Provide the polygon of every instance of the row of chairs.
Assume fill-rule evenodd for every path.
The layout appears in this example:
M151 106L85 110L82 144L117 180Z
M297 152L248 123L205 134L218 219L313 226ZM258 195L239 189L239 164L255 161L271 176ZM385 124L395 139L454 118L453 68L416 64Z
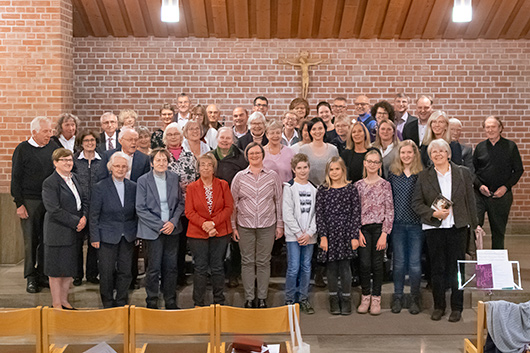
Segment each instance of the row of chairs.
M120 344L110 344L118 353L161 352L165 351L190 353L194 352L225 353L226 345L222 340L223 335L262 335L285 334L290 332L288 306L264 309L247 309L216 305L205 307L172 311L156 310L132 306L98 310L62 310L45 307L22 309L0 309L0 337L35 336L35 345L13 345L0 345L0 352L17 352L58 353L81 352L94 345L78 344L88 337L92 337L97 342L105 338L122 336ZM156 348L150 348L149 336L166 336L173 341L156 345ZM202 343L191 344L181 342L174 336L197 336L202 339ZM148 343L137 345L137 339L141 334ZM285 342L285 352L292 353L290 342ZM69 344L59 343L61 339L74 342ZM299 315L299 308L297 303L295 309Z

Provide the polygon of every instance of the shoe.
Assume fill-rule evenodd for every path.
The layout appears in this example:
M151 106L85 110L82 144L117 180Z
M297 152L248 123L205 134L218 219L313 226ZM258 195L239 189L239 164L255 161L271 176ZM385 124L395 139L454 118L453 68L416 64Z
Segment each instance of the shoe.
M73 285L75 286L79 286L82 285L82 278L78 277L74 277L73 281Z
M341 313L340 304L338 295L330 295L329 299L330 307L330 314L335 315L340 315Z
M370 295L362 295L361 302L357 310L358 313L363 314L367 313L370 307L371 297Z
M258 299L258 303L257 307L261 309L266 308L268 307L266 301L266 299Z
M343 296L341 297L340 306L340 314L343 315L351 315L352 313L352 307L351 300L351 296Z
M393 298L391 308L391 312L396 314L401 312L402 308L402 297L401 297L394 295Z
M149 309L159 309L157 304L155 303L150 303L152 304L148 304L145 306Z
M40 288L35 280L28 280L27 283L26 291L29 293L37 293L41 291L41 288Z
M408 310L410 314L415 315L419 314L421 312L421 308L420 297L416 295L411 296L411 298L412 301Z
M244 308L252 308L256 307L254 305L254 301L252 300L246 300L245 305L244 303Z
M167 302L165 305L165 309L168 310L177 310L179 309L176 303L177 302Z
M300 311L306 314L310 315L315 313L315 310L307 299L300 301Z
M239 283L237 277L233 278L230 278L228 283L228 287L230 288L234 288L238 287Z
M445 314L443 310L439 309L435 309L432 314L431 316L431 320L436 321L440 321L443 315Z
M293 301L285 301L284 305L293 305L296 303ZM300 305L301 307L301 304Z
M87 282L89 282L93 284L99 284L100 282L98 278L96 277L87 277Z
M78 310L76 308L72 307L66 307L63 305L62 304L62 309L65 310Z
M381 314L381 296L372 296L371 301L370 310L370 314L373 315L377 315Z
M461 311L453 310L450 315L448 321L451 322L457 322L461 320Z
M324 288L326 287L326 283L325 282L323 276L321 272L317 272L316 274L315 272L314 282L315 280L315 286L320 288Z
M49 288L49 278L44 276L40 278L39 278L38 282L38 286L42 288Z

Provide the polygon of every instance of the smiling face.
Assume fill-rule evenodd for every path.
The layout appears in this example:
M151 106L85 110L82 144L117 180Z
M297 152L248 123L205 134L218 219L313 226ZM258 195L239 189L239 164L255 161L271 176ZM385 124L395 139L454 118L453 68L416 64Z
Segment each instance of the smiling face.
M55 167L57 172L62 175L69 175L73 167L73 158L72 156L68 156L66 157L62 157L55 161L53 161Z
M125 177L128 171L128 162L125 158L117 157L116 157L113 162L112 167L111 165L110 171L113 177L118 180L123 180Z
M334 126L337 134L338 134L344 141L348 133L349 127L350 126L347 122L343 121L337 121Z
M190 120L187 124L186 129L187 129L187 133L186 133L188 141L189 140L195 142L199 141L201 137L201 129L199 123L195 121Z
M89 134L85 136L82 141L82 145L83 151L90 152L91 152L95 151L96 145L96 139L93 135Z
M352 128L352 139L354 143L354 144L361 145L359 144L364 144L365 138L365 132L361 125L357 124Z
M34 130L33 132L32 130L32 136L36 143L40 146L45 146L49 143L50 139L53 134L53 130L51 124L51 122L47 121L41 121L40 124L40 128L38 132Z
M327 106L323 105L319 107L318 112L319 117L327 124L330 123L330 122L332 118L332 114L330 110Z
M265 130L265 125L261 119L254 119L250 124L250 129L251 133L255 136L262 136Z
M338 162L334 162L330 164L329 171L329 177L333 184L334 183L339 182L344 179L343 178L343 171L340 164Z
M280 129L269 129L266 134L267 138L272 145L277 145L281 144L282 134L282 130Z
M379 136L382 142L389 144L393 141L394 134L395 132L393 128L390 124L386 123L382 123L380 127L379 125L378 132Z
M307 115L307 111L305 105L302 103L301 103L297 105L293 109L297 115L299 119L304 119Z
M287 113L289 114L286 114L282 121L284 126L287 130L292 130L297 127L299 123L299 119L297 115L295 114Z
M212 162L206 159L202 159L199 163L199 173L202 179L211 179L214 173L214 166Z
M442 138L445 134L447 130L448 126L447 127L447 122L443 116L439 116L437 119L432 121L431 124L431 129L433 133L435 139Z
M492 117L485 120L484 127L486 134L487 137L490 141L495 142L499 140L501 135L502 129L501 125L500 124L495 118Z
M176 128L171 128L168 130L166 130L165 135L166 137L167 147L172 149L180 147L182 143L183 137L180 131Z
M430 153L430 158L432 161L435 167L440 168L442 169L446 167L449 162L448 159L448 152L445 148L441 147L435 147L433 146Z
M265 117L267 113L269 108L267 101L261 99L257 99L254 105L254 106L253 110L261 112Z
M322 122L318 121L320 122L316 122L311 129L311 136L313 137L313 141L323 141L326 131L326 129Z
M206 110L207 111L208 119L211 124L214 124L218 122L220 118L220 112L218 108L214 105L209 105Z
M243 128L247 129L246 128L248 120L248 117L246 112L243 108L239 107L233 110L233 122L236 127Z
M368 175L370 175L377 174L380 168L382 163L381 158L378 153L373 153L366 156L364 161L363 164L365 168Z
M186 116L188 114L190 107L190 101L188 97L186 96L179 96L177 99L177 107L179 112L182 116Z
M418 117L423 124L427 122L429 118L432 113L432 106L431 101L427 98L423 97L419 99L418 100L416 104L416 110Z
M173 111L168 109L163 109L160 114L160 119L164 125L165 126L169 125L173 120L173 115L174 117Z
M74 136L76 132L76 125L74 120L72 119L68 119L68 118L63 121L63 122L61 126L62 128L62 135L68 140Z
M414 150L412 146L408 145L401 147L399 154L401 162L402 162L403 166L407 167L411 166L412 163L414 159Z
M367 96L361 95L356 98L355 103L355 110L356 114L361 115L362 115L369 112L370 110L370 104L369 99Z
M376 116L375 116L378 126L383 119L388 119L389 117L389 113L382 107L378 107L377 109Z
M146 150L150 148L151 141L150 140L150 135L146 133L142 133L139 137L138 142L138 146L142 149L146 149Z
M408 110L409 102L408 104L408 99L405 97L397 97L394 101L394 110L402 115Z
M254 167L262 167L263 163L263 154L261 149L260 146L254 146L247 151L247 156L249 164Z
M332 107L334 116L338 116L340 114L344 114L346 111L347 106L345 101L338 99L334 100Z
M228 130L223 130L221 131L220 131L217 137L217 141L219 149L227 150L230 148L233 143L233 135L232 131Z
M310 170L309 165L307 162L303 161L298 163L293 171L298 179L304 181L308 180Z

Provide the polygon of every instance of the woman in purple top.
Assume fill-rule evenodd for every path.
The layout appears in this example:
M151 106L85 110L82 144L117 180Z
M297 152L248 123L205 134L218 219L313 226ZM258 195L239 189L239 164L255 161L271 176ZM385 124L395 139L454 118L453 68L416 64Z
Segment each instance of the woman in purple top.
M355 183L361 199L361 221L362 225L359 235L359 242L360 274L362 293L361 303L356 311L363 314L369 311L373 315L379 315L381 311L381 289L383 278L383 265L384 251L387 245L387 235L391 232L394 216L394 210L391 187L389 182L381 178L382 157L378 150L370 150L365 154L363 178ZM370 282L373 274L373 285Z
M262 164L267 168L276 172L280 178L281 182L287 182L293 178L290 162L294 154L290 147L285 146L281 143L282 139L282 130L283 126L280 121L273 121L266 127L266 136L268 140L268 144L264 146L265 153L265 157Z
M343 160L337 156L330 159L326 166L326 173L325 182L318 188L316 196L316 215L317 233L320 238L320 246L321 250L318 255L318 260L327 264L327 272L330 307L330 313L334 315L351 315L351 276L350 261L353 256L354 251L359 245L360 214L361 210L359 196L356 188L347 179L346 168ZM339 278L341 283L339 287Z

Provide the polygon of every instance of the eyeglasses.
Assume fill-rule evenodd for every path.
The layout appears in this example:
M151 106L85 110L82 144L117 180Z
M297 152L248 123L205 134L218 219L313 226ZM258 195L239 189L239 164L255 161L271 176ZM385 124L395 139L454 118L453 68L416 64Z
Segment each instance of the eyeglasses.
M359 105L362 106L366 106L370 104L368 103L353 103L357 106Z
M97 140L94 138L90 138L92 139L83 139L82 143L83 141L83 143L88 142L94 142Z
M335 103L332 107L336 109L344 109L347 107L344 105L335 105Z
M198 127L192 127L188 128L188 131L200 131L200 128Z
M73 164L73 159L71 158L59 158L58 161L69 163L72 162Z

